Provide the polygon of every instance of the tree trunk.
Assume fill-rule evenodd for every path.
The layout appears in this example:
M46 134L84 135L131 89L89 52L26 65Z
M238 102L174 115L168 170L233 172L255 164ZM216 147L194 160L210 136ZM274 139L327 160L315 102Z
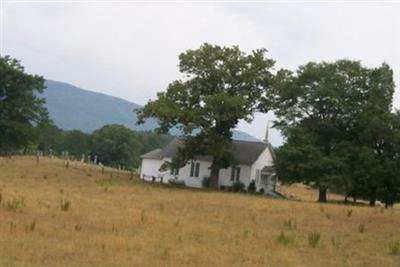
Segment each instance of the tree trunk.
M376 199L374 198L370 198L369 201L369 206L374 207L375 205Z
M211 167L210 180L209 187L211 188L218 189L219 183L219 169L214 167Z
M324 186L320 186L319 189L319 195L318 202L327 202L327 188Z

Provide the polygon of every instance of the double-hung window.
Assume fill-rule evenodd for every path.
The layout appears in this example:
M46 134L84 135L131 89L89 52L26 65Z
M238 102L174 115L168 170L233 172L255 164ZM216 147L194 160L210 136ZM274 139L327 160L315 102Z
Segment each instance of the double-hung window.
M198 162L193 162L191 163L190 176L193 177L199 177L199 173L200 163Z
M231 172L231 181L240 181L240 167L232 167Z
M179 168L171 168L170 173L172 175L179 175Z

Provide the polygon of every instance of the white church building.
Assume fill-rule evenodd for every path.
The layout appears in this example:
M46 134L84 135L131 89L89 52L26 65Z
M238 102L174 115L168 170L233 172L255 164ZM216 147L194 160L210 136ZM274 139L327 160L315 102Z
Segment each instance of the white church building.
M219 175L219 189L230 189L233 183L239 181L244 183L246 189L251 181L255 181L256 191L265 194L274 194L277 183L277 178L274 169L274 153L272 147L269 142L259 142L233 140L233 154L235 159L238 164L225 169L221 169ZM185 166L176 171L160 171L160 167L167 161L171 161L178 151L178 147L183 145L180 139L176 137L162 149L156 149L141 156L140 178L149 181L156 181L166 183L173 182L183 184L190 187L202 188L202 181L204 177L209 177L212 158L205 156L200 156L193 160L188 162Z

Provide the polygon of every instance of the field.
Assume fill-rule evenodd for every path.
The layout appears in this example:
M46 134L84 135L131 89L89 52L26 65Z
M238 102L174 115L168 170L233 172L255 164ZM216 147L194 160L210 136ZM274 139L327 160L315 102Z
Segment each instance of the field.
M130 181L130 174L109 169L103 174L100 167L72 162L67 169L64 161L57 159L41 158L37 165L35 157L0 158L0 266L46 266L200 266L339 266L386 266L400 266L400 217L400 209L386 210L380 207L375 208L272 199L251 195L175 188L141 182L135 177Z

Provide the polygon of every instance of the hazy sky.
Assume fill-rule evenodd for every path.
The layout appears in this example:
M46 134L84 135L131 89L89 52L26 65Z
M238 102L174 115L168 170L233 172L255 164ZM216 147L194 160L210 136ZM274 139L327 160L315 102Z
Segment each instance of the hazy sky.
M400 2L321 2L313 1L303 2L287 1L283 3L275 2L198 2L185 3L173 1L166 2L104 1L23 1L1 0L1 55L8 54L21 60L28 72L42 75L46 78L67 82L80 87L116 96L141 104L155 97L157 92L165 89L169 82L181 77L177 69L177 55L187 49L197 48L204 42L222 45L237 45L245 51L263 47L268 49L271 57L277 61L277 66L292 69L309 61L333 60L341 58L357 59L367 66L378 66L385 61L394 69L398 89L400 82ZM272 116L258 114L252 124L240 123L239 128L261 139L265 131L266 120ZM271 131L271 140L276 146L282 142L277 131ZM400 108L400 92L397 88L395 98L395 107Z

